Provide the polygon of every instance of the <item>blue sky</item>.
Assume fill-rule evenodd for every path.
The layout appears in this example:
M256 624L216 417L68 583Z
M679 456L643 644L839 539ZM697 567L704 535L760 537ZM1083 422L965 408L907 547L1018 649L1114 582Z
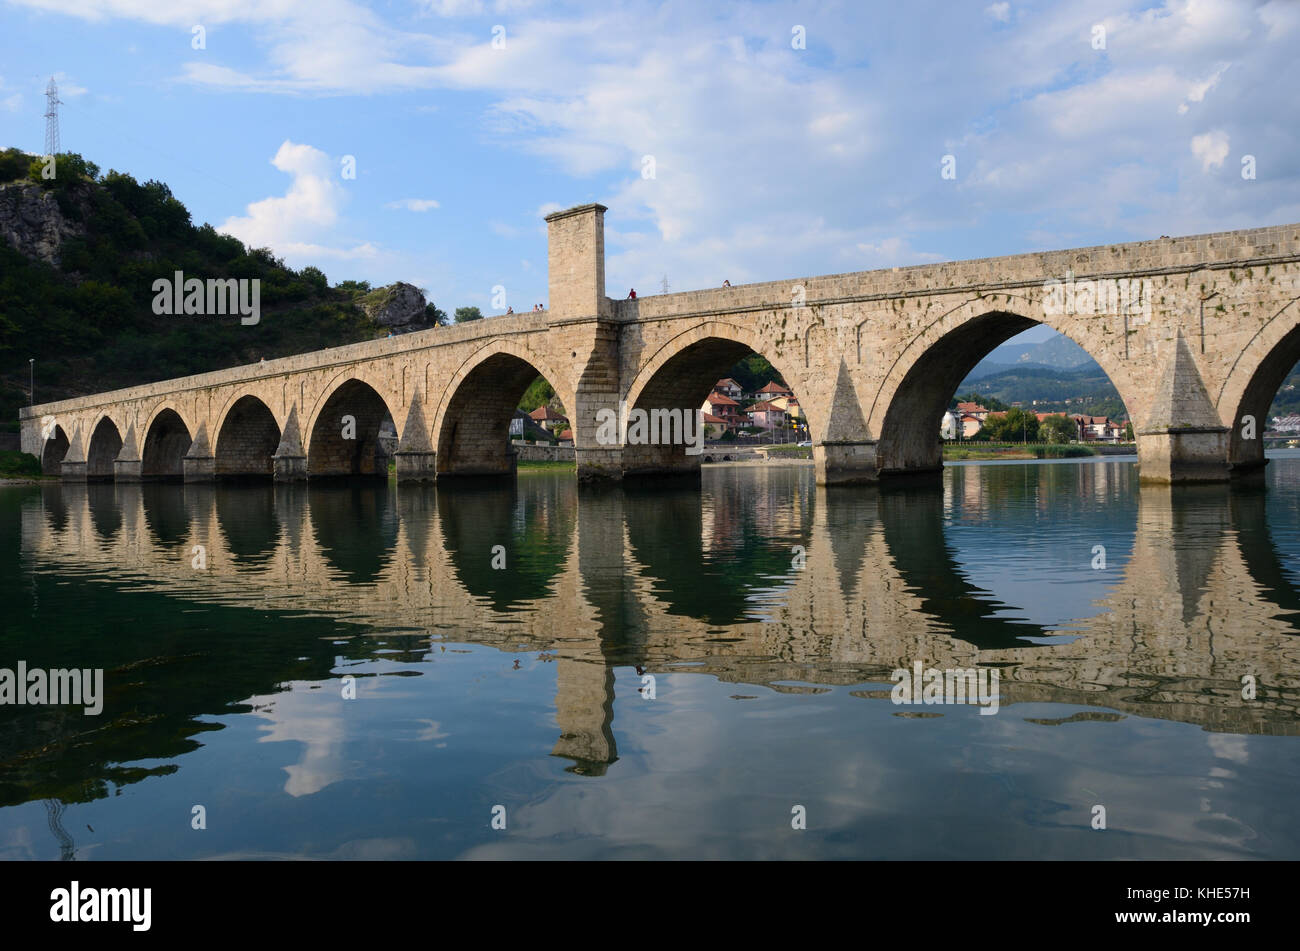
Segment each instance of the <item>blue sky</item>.
M255 245L268 245L293 265L317 264L329 277L417 283L444 309L473 303L489 313L494 284L518 312L546 299L544 212L593 200L607 205L607 293L658 293L665 274L673 290L1122 241L1300 221L1300 1L1168 0L1164 2L648 3L614 1L586 4L480 0L363 3L358 0L0 0L0 144L43 150L44 84L55 74L62 90L62 145L108 167L168 182L194 215ZM944 155L954 156L956 178L941 177ZM344 157L355 156L356 179L341 176ZM1254 156L1255 178L1242 178L1243 157Z

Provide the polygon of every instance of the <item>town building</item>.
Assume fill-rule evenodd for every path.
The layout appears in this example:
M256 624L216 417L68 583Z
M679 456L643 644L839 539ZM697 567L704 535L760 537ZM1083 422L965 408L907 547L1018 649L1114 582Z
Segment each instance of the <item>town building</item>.
M702 416L705 440L716 440L721 438L728 430L733 428L725 419L705 411Z
M734 400L739 400L743 398L743 388L734 380L730 378L725 378L718 381L713 388L715 392L721 393Z
M718 391L713 391L705 401L701 408L706 413L721 419L728 428L734 429L747 424L747 420L736 401L730 397Z
M768 401L761 401L750 406L744 411L749 419L749 425L771 431L781 427L785 424L787 417L786 412Z
M767 401L774 406L784 411L789 418L796 419L802 418L803 414L798 401L794 396L777 396Z
M1124 438L1125 426L1123 422L1113 420L1105 416L1092 416L1080 414L1071 414L1071 418L1075 421L1080 441L1118 442Z
M958 413L971 415L982 423L984 422L990 413L989 409L975 402L959 402L956 407Z
M548 405L542 405L527 415L538 425L552 433L568 427L568 418L556 412Z
M774 381L770 381L752 395L754 399L766 401L776 397L784 396L787 397L793 396L792 391L783 385Z

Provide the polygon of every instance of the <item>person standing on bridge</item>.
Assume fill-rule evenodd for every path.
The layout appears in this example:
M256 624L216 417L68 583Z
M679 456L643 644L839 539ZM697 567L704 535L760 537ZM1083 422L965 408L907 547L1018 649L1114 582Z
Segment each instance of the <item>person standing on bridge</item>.
M635 300L637 295L634 288L630 290L628 297L629 300Z

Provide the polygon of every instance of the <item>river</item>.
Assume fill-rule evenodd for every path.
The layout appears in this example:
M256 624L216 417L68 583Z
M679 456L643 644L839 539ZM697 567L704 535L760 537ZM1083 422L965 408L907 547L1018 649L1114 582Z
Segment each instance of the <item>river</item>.
M4 558L0 667L103 669L103 712L89 716L78 706L0 705L0 856L10 859L333 858L1300 858L1300 818L1292 806L1300 768L1300 452L1275 452L1265 487L1139 488L1134 463L1120 458L948 466L934 485L822 489L808 467L706 467L700 488L578 489L571 472L521 472L515 485L490 487L20 486L0 489L0 557ZM996 704L896 702L895 679L921 669L996 672Z

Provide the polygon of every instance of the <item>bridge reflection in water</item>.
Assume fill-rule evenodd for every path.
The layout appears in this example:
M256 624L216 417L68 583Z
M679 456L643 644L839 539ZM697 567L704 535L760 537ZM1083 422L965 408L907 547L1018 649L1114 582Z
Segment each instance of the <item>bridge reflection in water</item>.
M32 632L25 646L48 665L103 666L108 693L104 717L86 718L66 708L23 708L1 740L0 806L36 800L83 801L175 766L123 767L121 763L171 758L197 748L196 733L221 727L197 718L241 709L292 681L324 681L344 675L337 653L412 664L457 642L538 654L556 663L555 753L577 774L601 775L619 758L613 723L615 667L634 666L646 674L694 673L789 693L863 684L853 695L880 703L890 671L921 661L932 667L998 666L1002 709L1029 702L1071 704L1198 725L1213 733L1299 734L1300 596L1269 535L1265 491L1221 486L1134 489L1129 466L1102 464L1008 467L995 479L973 468L949 467L942 488L825 489L797 470L713 470L704 491L581 490L568 479L534 476L491 488L100 485L46 486L23 498L20 573L109 583L107 633L61 649ZM1005 603L1013 585L981 589L979 576L1009 577L1007 557L1032 540L1034 510L1056 517L1082 500L1112 511L1108 523L1077 533L1077 564L1054 577L1026 576L1050 595L1037 601L1085 609L1045 619ZM213 641L187 645L183 615L172 632L132 631L130 598L119 591L153 591L184 602L245 609L251 621ZM1090 568L1095 544L1106 545L1107 571ZM1259 682L1257 698L1242 699L1243 676ZM276 623L276 619L318 618L317 627ZM999 493L1018 499L1012 519Z

